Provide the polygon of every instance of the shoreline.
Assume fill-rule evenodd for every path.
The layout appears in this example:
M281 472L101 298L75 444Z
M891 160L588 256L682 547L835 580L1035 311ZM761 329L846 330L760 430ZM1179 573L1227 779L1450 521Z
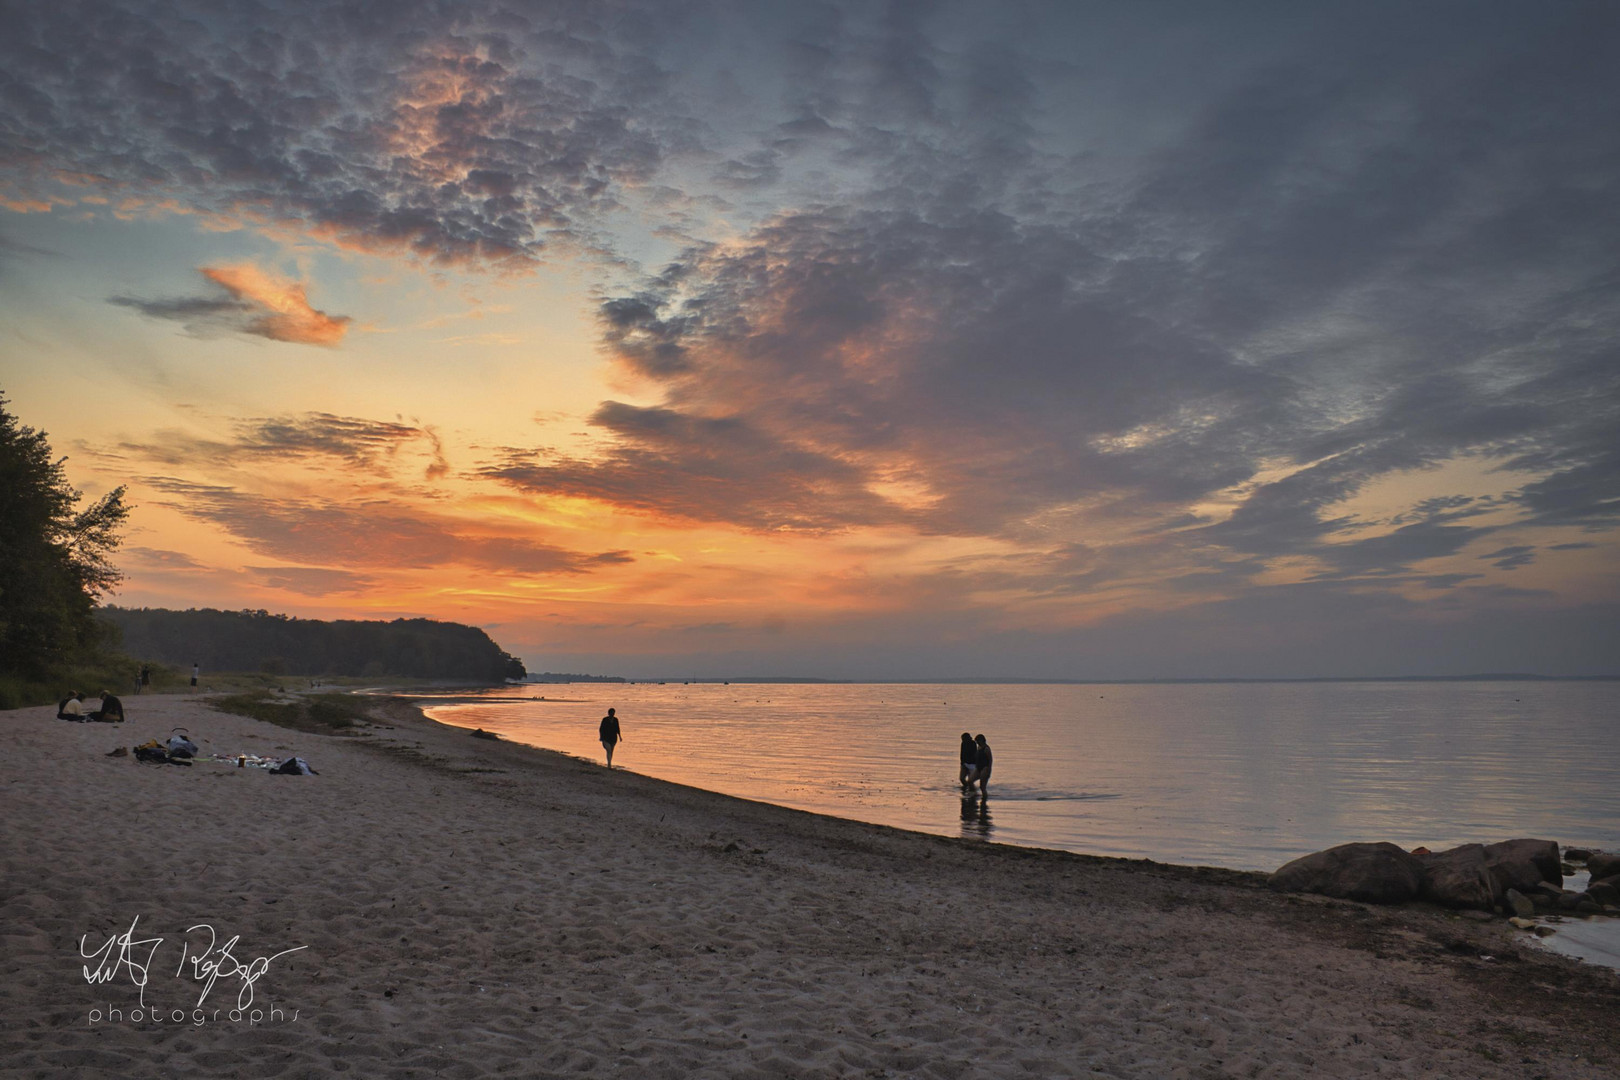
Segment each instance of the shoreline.
M294 1075L343 1063L367 1076L469 1075L501 1071L648 1076L922 1075L1349 1076L1434 1070L1449 1076L1615 1076L1620 977L1528 947L1504 928L1421 907L1390 909L1268 892L1264 874L1105 857L916 833L721 795L442 725L401 702L382 705L377 724L350 736L309 735L210 710L196 697L135 699L128 725L63 724L44 708L0 713L0 770L18 822L4 841L5 922L11 942L0 999L18 1020L0 1040L0 1061L21 1074L75 1067L139 1076L201 1076L252 1063L255 1075ZM171 949L192 921L241 935L243 955L306 947L275 962L259 989L300 1012L296 1022L189 1027L86 1024L85 1009L132 986L89 986L78 970L79 935L109 935L136 916ZM208 753L248 749L306 757L321 775L284 778L202 762L189 768L141 765L104 754L183 724Z

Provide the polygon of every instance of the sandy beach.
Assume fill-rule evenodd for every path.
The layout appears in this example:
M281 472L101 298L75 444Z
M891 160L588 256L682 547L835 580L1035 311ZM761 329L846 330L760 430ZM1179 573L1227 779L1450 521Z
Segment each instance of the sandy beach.
M439 726L398 704L354 736L310 735L215 711L195 697L126 698L131 720L123 726L58 722L47 707L0 714L4 803L0 1073L16 1077L589 1076L658 1077L1620 1077L1620 976L1536 950L1508 926L1421 907L1391 909L1267 892L1259 875L1039 851L916 834L745 802ZM208 755L304 756L320 775L291 778L205 760L182 768L105 755L185 725Z

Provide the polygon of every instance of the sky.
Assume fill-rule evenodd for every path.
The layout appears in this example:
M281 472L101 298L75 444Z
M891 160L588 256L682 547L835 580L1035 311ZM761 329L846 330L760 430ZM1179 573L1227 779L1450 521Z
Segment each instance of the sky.
M44 429L87 497L126 484L131 513L117 605L252 608L323 618L431 617L479 624L535 670L669 677L1255 678L1479 673L1620 674L1620 6L1603 3L1132 3L212 2L0 2L0 388L23 423Z

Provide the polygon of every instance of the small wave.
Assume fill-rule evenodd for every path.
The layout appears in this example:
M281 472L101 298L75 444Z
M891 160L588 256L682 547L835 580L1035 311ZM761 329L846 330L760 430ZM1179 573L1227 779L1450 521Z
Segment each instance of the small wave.
M1110 793L1058 791L1022 787L1017 785L998 785L992 781L989 792L990 798L1005 801L1049 801L1056 802L1109 800L1123 797L1123 793ZM950 792L965 796L966 792L959 786L936 785L925 789L934 792ZM973 797L977 797L977 787L973 789Z

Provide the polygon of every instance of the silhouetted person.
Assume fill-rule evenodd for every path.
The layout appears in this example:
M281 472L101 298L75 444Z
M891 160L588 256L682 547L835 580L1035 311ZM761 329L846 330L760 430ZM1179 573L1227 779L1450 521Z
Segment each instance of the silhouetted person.
M612 769L612 758L615 746L623 739L619 722L614 709L610 708L600 722L599 733L600 740L606 753L607 767Z
M149 687L151 678L150 667L146 664L142 664L140 668L137 689L137 694L143 693L145 688Z
M198 686L200 674L200 664L194 661L193 670L190 682L191 687L195 689Z
M83 702L85 695L75 691L71 691L68 695L58 703L57 719L82 722L84 718Z
M121 723L125 721L124 710L121 701L118 697L103 690L100 695L101 701L99 709L88 714L88 719L95 721Z
M992 771L993 755L984 735L982 733L975 737L976 752L975 767L970 777L970 781L976 781L979 785L981 795L987 792L987 783Z
M965 787L970 786L972 774L976 766L977 756L977 746L972 735L965 731L961 737L959 782Z

